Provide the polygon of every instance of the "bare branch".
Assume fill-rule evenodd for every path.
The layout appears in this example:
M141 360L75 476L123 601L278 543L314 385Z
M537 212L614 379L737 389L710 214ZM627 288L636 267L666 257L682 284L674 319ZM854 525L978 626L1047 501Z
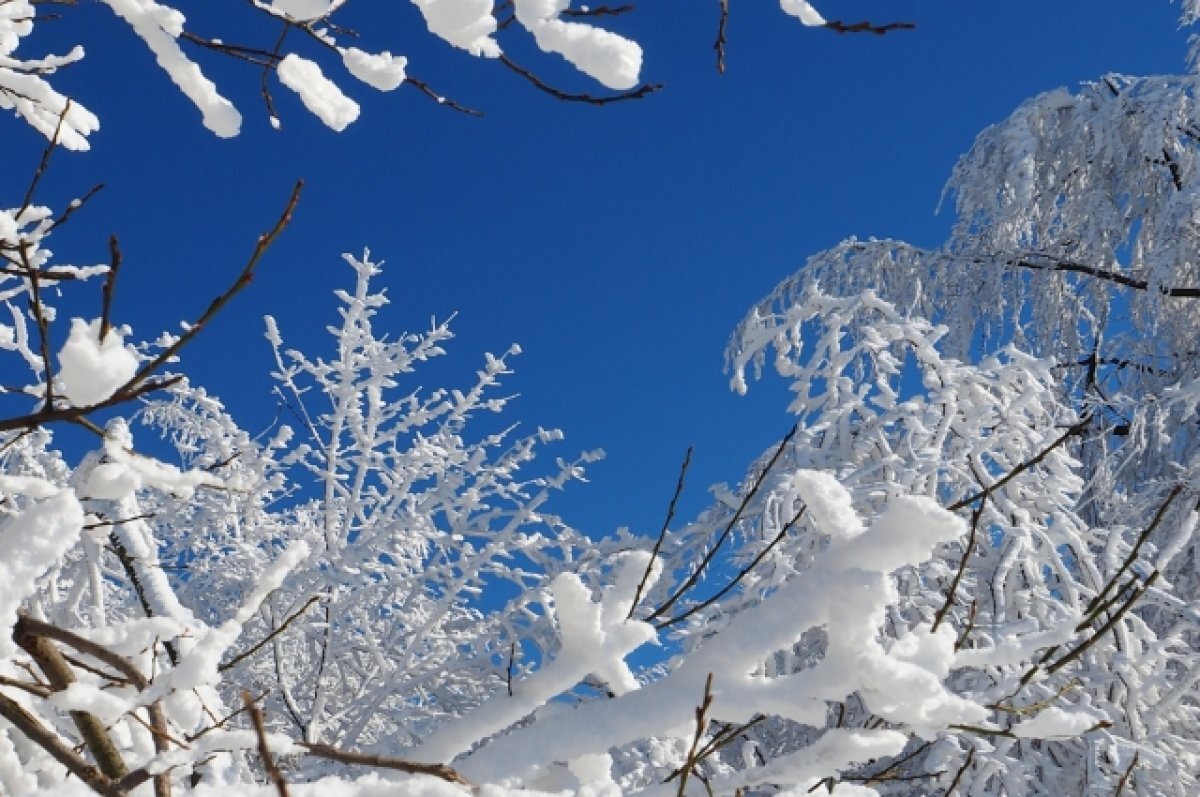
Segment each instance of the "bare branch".
M270 751L266 736L265 724L261 710L255 705L249 692L245 690L242 694L244 707L251 717L252 723L257 736L259 755L264 765L265 770L275 785L280 797L289 797L289 792L286 780L276 764Z
M627 619L632 618L633 614L640 602L645 587L653 570L654 564L658 557L663 543L669 531L669 527L675 513L678 500L684 488L686 474L691 462L694 447L689 445L681 466L676 486L668 507L667 513L651 553L651 558L635 591L634 597L627 615Z
M1135 278L1119 272L1064 260L1053 260L1047 263L1037 263L1027 260L1008 261L1010 265L1031 270L1079 273L1139 290L1146 291L1151 288L1148 281ZM1155 286L1155 290L1165 296L1180 298L1200 298L1200 287L1177 287Z
M111 306L114 294L116 281L122 260L122 255L116 235L112 235L109 240L110 258L110 265L102 289L102 297L101 320L99 335L99 340L102 344L111 328Z
M865 20L855 23L846 23L840 20L826 21L823 27L839 34L867 33L881 36L896 30L914 30L917 24L909 22L895 22L877 25Z
M299 742L299 746L303 747L310 755L353 765L359 765L394 770L407 773L428 775L468 787L473 785L450 766L439 764L428 764L382 755L359 753L341 750L326 744Z
M597 96L585 93L569 93L548 84L529 70L516 64L507 55L501 54L499 60L508 68L527 80L540 90L560 100L601 106L624 101L641 99L663 88L663 84L643 84L636 88L619 94L603 96Z

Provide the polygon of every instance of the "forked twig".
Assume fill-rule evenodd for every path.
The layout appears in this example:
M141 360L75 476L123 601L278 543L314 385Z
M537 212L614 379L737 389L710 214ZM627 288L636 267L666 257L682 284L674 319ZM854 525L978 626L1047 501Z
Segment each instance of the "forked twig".
M689 446L682 463L674 492L668 506L667 513L655 543L652 549L650 560L637 587L626 619L630 619L639 604L645 588L669 530L670 524L673 519L678 501L684 489L686 474L691 462L694 446Z
M746 508L759 490L770 472L798 431L799 426L795 425L788 433L778 446L766 466L756 479L750 489L743 498L734 514L709 550L696 568L676 591L657 609L644 619L648 622L661 616L695 585L737 524Z

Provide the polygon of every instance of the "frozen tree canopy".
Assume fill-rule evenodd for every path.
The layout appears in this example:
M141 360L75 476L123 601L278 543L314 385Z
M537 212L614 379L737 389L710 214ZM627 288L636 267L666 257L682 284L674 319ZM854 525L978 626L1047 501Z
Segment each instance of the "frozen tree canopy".
M231 285L195 319L162 334L112 318L120 256L114 241L108 264L73 265L49 249L81 201L57 210L39 203L33 186L2 186L0 252L0 793L15 795L518 795L801 795L1196 795L1200 786L1200 175L1200 76L1109 77L1037 96L979 136L952 172L946 195L957 222L941 247L853 238L817 255L749 310L726 353L735 391L769 368L791 384L790 431L690 521L665 523L660 537L592 536L553 513L553 495L583 478L602 452L563 454L563 432L507 421L518 345L484 355L467 383L426 389L419 380L453 344L448 321L400 335L386 328L382 262L369 252L345 256L324 350L301 351L286 324L267 316L263 330L282 417L266 431L242 428L233 409L188 377L187 346L254 276L259 261L290 222L299 187ZM509 21L607 89L637 92L643 51L561 0L413 0L430 33L476 58L507 59L498 37ZM346 0L254 0L256 13L304 33L338 56L323 63L277 47L254 57L328 126L341 131L360 115L340 84L344 72L380 91L412 81L405 56L348 46L332 19ZM0 102L59 146L84 150L98 120L47 80L84 51L24 60L15 53L38 19L32 2L0 0ZM216 135L236 135L242 117L191 57L184 14L152 0L103 0L141 39ZM96 289L99 317L58 313L65 294ZM56 435L68 423L92 435L87 452L68 452ZM784 0L782 10L807 25L828 24L810 3Z

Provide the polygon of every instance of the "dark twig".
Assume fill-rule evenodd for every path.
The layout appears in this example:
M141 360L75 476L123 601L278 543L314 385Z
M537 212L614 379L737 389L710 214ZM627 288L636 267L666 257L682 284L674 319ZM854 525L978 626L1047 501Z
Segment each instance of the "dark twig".
M1009 261L1017 267L1035 270L1079 273L1135 289L1145 291L1151 289L1148 281L1135 278L1116 271L1090 266L1084 264L1061 260L1040 264L1025 260ZM1164 296L1183 298L1200 298L1200 287L1177 287L1155 286L1156 291Z
M275 785L280 797L289 797L289 792L286 780L274 760L269 748L262 711L255 705L249 691L242 691L243 705L250 716L257 737L259 754L268 775Z
M946 508L950 511L956 511L965 507L980 499L989 497L992 493L1000 489L1026 470L1037 465L1054 450L1071 437L1081 434L1087 427L1090 420L1090 415L1084 417L1071 426L1059 437L1048 446L1033 457L1017 465L1002 477L991 485L972 495L956 502Z
M230 287L213 301L196 322L192 324L168 347L151 361L142 366L134 376L107 399L92 406L55 408L45 404L42 409L28 415L0 420L0 431L42 425L58 421L76 421L95 411L134 400L147 393L165 388L179 381L181 377L169 377L152 382L148 380L151 375L169 361L203 329L212 318L252 281L257 266L268 248L289 224L303 188L303 181L298 181L281 216L270 230L260 235L252 254L242 271Z
M716 66L719 73L724 74L725 70L725 50L727 42L726 32L729 15L729 0L719 0L720 10L720 15L716 40L714 46L716 53Z
M911 30L916 28L916 24L909 22L896 22L876 25L865 20L855 23L846 23L840 20L832 20L825 23L824 27L836 33L841 34L867 33L877 35L883 35L896 30Z
M306 604L290 616L277 628L271 631L268 635L245 651L235 656L218 666L218 673L227 671L254 654L269 643L276 637L287 629L289 625L302 616L316 602L321 599L322 595L313 595Z
M1113 797L1120 797L1127 783L1131 777L1135 768L1139 762L1139 757L1140 753L1135 753L1130 764L1123 774L1119 781Z
M514 695L513 688L513 678L517 645L514 641L510 646L510 654L508 659L506 675L506 683L507 693L510 698Z
M597 96L585 93L569 93L548 84L529 70L516 64L506 55L502 54L499 59L505 66L531 83L537 88L559 100L601 106L624 101L641 99L664 88L662 84L643 84L638 87L619 94L601 96Z
M701 741L708 724L707 714L713 702L712 686L713 682L713 674L709 673L706 678L702 702L695 710L696 729L690 748L680 772L677 793L677 797L685 797L685 791L688 778L701 759L698 756Z
M667 601L645 619L647 621L653 620L661 616L695 585L732 531L750 502L758 492L770 472L798 431L798 425L793 427L777 447L767 465L757 477L750 489L743 498L734 514L707 553L692 573Z
M801 507L788 523L780 530L770 543L766 546L719 591L705 600L674 617L656 624L656 628L660 630L680 622L703 610L720 599L735 587L747 575L754 570L763 559L780 543L802 518L807 507Z
M946 791L947 797L952 793L959 783L972 762L976 749L972 747L965 758L963 763L957 771Z
M1101 605L1107 594L1120 580L1136 561L1142 547L1149 537L1161 522L1170 506L1182 490L1182 486L1178 485L1173 488L1155 514L1151 521L1138 537L1122 564L1114 575L1110 578L1101 591L1090 601L1084 613L1085 618L1076 630L1079 631L1091 623L1094 618L1102 609Z
M935 616L930 632L936 632L946 616L954 602L958 586L965 573L968 561L973 552L977 536L979 524L986 502L981 502L972 512L970 531L967 545L965 547L956 572L947 591L945 601Z
M568 8L563 10L558 14L562 17L587 17L618 16L635 10L635 6L632 3L619 6L610 6L604 5L584 8Z
M439 104L461 113L476 117L482 117L484 112L463 105L452 99L435 91L424 81L411 75L406 75L404 82L407 85L411 85Z
M54 132L42 154L40 160L25 194L22 204L15 216L18 221L32 204L37 187L47 168L52 154L57 147L65 118L71 107L71 101L68 97L62 111L58 116Z
M99 340L102 344L111 328L111 307L114 294L116 281L122 260L122 255L116 235L112 235L109 240L110 264L102 289L102 297L101 320L99 335Z
M471 787L471 783L451 767L443 764L432 764L410 761L394 757L372 754L359 753L341 750L325 744L300 742L299 746L303 748L311 755L348 764L395 770L410 774L420 774L433 776L449 782Z
M651 553L651 558L635 591L634 597L627 615L627 619L632 618L633 614L640 602L644 590L667 535L676 510L677 504L685 485L686 474L691 462L694 447L689 445L682 463L674 492L668 506L667 513Z

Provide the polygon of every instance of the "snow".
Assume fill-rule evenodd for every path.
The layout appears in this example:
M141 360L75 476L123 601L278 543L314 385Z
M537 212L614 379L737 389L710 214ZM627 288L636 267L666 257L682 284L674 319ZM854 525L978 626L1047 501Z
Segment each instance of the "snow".
M1072 738L1096 727L1104 718L1091 713L1079 711L1070 712L1058 707L1047 707L1029 719L1024 720L1014 725L1010 730L1016 737L1035 739L1059 739Z
M322 18L328 15L344 2L344 0L272 0L271 8L293 20L302 21L308 21Z
M99 337L101 321L97 319L89 322L77 318L72 320L68 338L58 355L60 366L58 374L62 393L72 405L80 407L94 406L110 398L116 390L127 383L137 372L138 362L135 350L123 344L122 335L116 330L111 328L102 342Z
M353 47L344 49L342 55L344 64L354 77L367 84L382 91L389 91L396 88L404 81L407 58L393 55L386 51L376 54L368 53Z
M277 74L283 84L297 93L307 109L313 113L332 129L340 132L359 117L359 105L345 96L335 84L323 75L319 65L312 61L290 53L278 65Z
M804 0L781 0L780 4L783 11L788 14L798 18L805 26L821 26L827 23L821 15L812 5Z
M0 572L0 654L0 658L7 660L15 651L12 633L22 603L33 591L37 580L63 557L79 537L84 521L83 509L73 492L63 489L52 496L36 503L16 516L0 522Z
M607 87L616 90L633 89L638 83L643 57L641 47L634 42L589 24L561 20L557 17L569 4L568 0L515 0L514 9L517 20L532 33L538 45L543 51L557 53L585 73Z
M474 55L495 58L501 54L500 46L491 35L496 32L497 22L493 14L493 0L413 0L423 15L429 31L445 41Z
M148 0L102 0L120 17L126 21L154 53L159 64L167 72L171 79L201 112L204 126L220 137L232 137L239 133L242 117L231 103L219 94L214 84L204 76L198 65L185 55L176 40L182 32L185 18L177 9Z

